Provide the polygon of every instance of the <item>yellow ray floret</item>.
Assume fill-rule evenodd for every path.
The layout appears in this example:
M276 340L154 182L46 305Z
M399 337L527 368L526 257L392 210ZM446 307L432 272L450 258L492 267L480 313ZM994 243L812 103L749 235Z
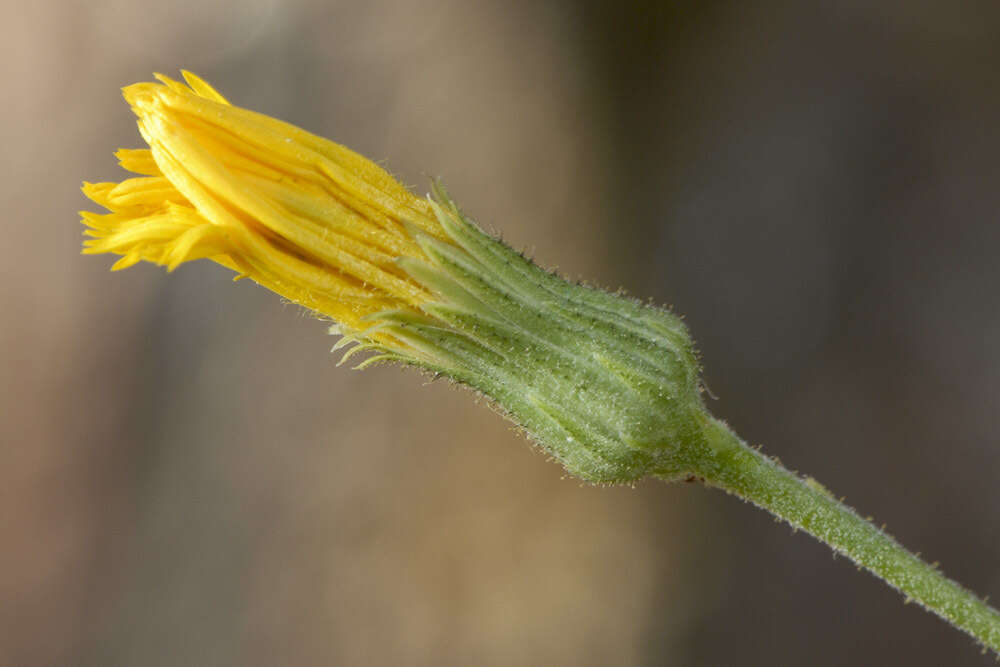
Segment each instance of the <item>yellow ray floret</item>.
M111 213L80 212L87 229L84 254L112 252L123 256L112 268L117 271L143 260L173 268L184 262L206 257L259 283L287 298L356 330L371 325L361 319L381 311L419 308L431 295L397 266L399 257L425 257L407 229L407 224L442 240L448 239L428 202L410 193L378 165L351 150L286 123L232 105L210 85L191 73L184 72L185 84L157 74L158 83L138 83L123 89L124 96L138 117L138 127L149 149L123 149L116 153L122 167L141 176L116 183L84 183L83 193Z

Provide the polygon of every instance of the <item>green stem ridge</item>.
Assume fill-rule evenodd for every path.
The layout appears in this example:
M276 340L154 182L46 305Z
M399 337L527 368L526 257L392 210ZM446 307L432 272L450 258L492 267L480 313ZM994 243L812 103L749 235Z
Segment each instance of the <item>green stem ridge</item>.
M748 501L803 530L883 580L904 595L975 638L984 646L1000 654L1000 613L974 594L907 550L887 534L860 516L811 479L799 477L768 457L749 447L721 422L711 419L706 426L707 455L696 467L695 474L704 477L706 484L723 489Z

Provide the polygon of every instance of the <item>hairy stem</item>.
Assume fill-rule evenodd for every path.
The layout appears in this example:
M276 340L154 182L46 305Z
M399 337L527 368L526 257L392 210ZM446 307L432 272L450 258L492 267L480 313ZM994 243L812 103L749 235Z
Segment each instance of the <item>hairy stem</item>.
M706 484L720 488L751 502L807 532L897 589L909 600L916 601L954 626L970 634L985 646L1000 654L1000 614L977 596L907 550L892 538L839 501L815 481L801 478L778 463L746 445L721 422L711 419L705 429L710 452L695 468Z

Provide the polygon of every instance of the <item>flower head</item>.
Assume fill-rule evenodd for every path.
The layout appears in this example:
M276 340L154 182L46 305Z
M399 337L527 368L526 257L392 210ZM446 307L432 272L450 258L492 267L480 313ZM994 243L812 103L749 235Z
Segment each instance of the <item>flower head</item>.
M157 74L160 83L139 83L123 89L149 149L118 151L121 166L141 176L118 183L84 184L84 193L111 213L81 213L90 237L83 252L122 254L114 270L145 260L173 269L188 259L209 258L338 323L343 345L378 352L360 365L392 359L442 373L483 393L573 473L591 481L624 481L647 475L679 476L690 470L689 450L676 444L698 441L705 419L699 393L697 364L685 327L673 314L564 280L539 268L468 220L439 187L433 200L417 198L371 161L339 145L272 118L233 106L201 79L185 71L186 85Z

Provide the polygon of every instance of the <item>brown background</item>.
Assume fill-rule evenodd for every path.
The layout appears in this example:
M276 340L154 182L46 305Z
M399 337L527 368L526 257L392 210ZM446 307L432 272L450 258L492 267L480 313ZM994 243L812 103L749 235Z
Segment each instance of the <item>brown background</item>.
M324 326L264 291L209 264L186 265L171 276L148 265L109 275L110 258L79 257L79 181L121 179L111 151L141 144L118 87L184 66L204 75L236 103L286 119L372 155L421 192L439 175L469 212L550 267L669 304L685 314L703 353L714 411L791 467L810 473L974 590L1000 598L1000 428L997 397L1000 386L1000 167L1000 6L995 2L690 2L641 4L465 2L4 2L0 54L4 92L0 318L0 665L379 665L383 664L994 665L972 643L808 538L733 499L692 485L591 488L568 478L469 394L392 367L357 373L334 367Z

